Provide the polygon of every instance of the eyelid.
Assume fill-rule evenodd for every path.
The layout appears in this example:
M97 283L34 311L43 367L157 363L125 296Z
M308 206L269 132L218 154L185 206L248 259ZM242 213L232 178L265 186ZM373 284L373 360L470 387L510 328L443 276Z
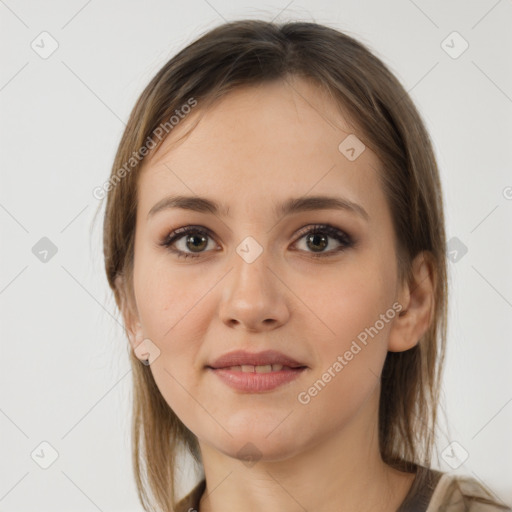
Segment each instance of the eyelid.
M330 236L334 238L339 237L345 237L347 242L352 241L352 237L344 230L328 223L316 223L305 226L296 232L294 236L297 240L310 233L315 231L320 232L326 233Z
M167 233L162 242L162 245L174 241L191 232L196 233L205 234L215 240L215 237L212 231L208 228L204 226L198 225L187 225L174 229Z
M213 251L208 251L196 253L190 252L186 252L173 248L174 244L189 234L200 234L212 239L217 245L219 245L212 231L206 227L198 225L186 225L170 231L158 244L178 256L196 258Z

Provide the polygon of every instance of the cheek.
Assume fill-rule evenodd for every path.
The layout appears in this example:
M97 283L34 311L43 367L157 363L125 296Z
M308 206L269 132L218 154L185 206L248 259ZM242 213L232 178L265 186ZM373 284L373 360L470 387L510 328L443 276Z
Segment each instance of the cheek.
M159 356L150 366L155 382L165 401L178 417L188 425L197 423L200 419L201 410L191 406L191 396L199 395L201 388L197 377L202 361L198 356L204 339L207 335L208 319L213 312L210 302L205 294L211 286L207 286L200 280L186 278L178 272L160 271L154 265L150 271L140 275L139 284L138 307L145 336L153 341L160 351Z
M391 308L393 297L385 281L368 281L368 273L364 279L354 270L343 282L339 281L324 289L324 295L311 298L318 307L318 314L329 328L323 328L323 333L310 342L315 351L316 366L297 400L299 407L308 412L312 422L321 421L321 429L334 428L349 421L372 396L375 398L383 365L387 354L387 338L396 311ZM328 404L329 415L325 413Z
M374 324L385 311L391 307L394 296L394 278L393 273L385 270L386 266L376 258L361 258L344 265L342 261L339 266L317 274L316 278L308 278L298 292L302 296L314 315L324 323L324 337L328 332L335 341L355 336L366 327Z
M181 382L185 379L189 380L194 366L198 364L197 355L207 325L208 303L204 295L211 286L207 286L209 280L193 279L183 272L172 270L156 257L150 264L145 264L144 258L139 258L134 270L134 284L139 314L145 337L150 339L160 350L160 355L151 365L153 373L157 372L162 375L159 379L166 388L174 388L174 381L165 370L171 373Z
M315 376L320 377L329 369L338 376L344 373L344 378L338 378L338 385L345 387L350 386L350 382L361 385L364 380L373 379L380 374L387 352L387 341L392 323L396 313L392 306L394 298L394 277L392 272L385 273L382 262L376 257L362 259L356 264L336 269L336 275L322 281L313 289L309 288L307 303L315 314L314 325L318 325L313 346L316 352L316 358L319 362L319 368ZM329 380L329 375L325 375L325 380ZM343 359L340 363L339 356Z
M179 330L183 319L192 315L196 315L201 310L203 297L215 283L215 277L201 269L199 265L195 267L178 265L170 254L163 250L156 251L145 247L141 247L136 259L134 269L134 284L137 300L137 306L141 316L147 321L142 323L148 331L158 338L168 337L171 332Z

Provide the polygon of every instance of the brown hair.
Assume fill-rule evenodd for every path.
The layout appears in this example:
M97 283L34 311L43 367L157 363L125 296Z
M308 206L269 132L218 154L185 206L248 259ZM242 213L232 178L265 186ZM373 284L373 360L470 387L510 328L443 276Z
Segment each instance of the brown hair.
M256 20L242 20L224 24L210 31L182 50L164 65L143 91L132 111L116 154L108 187L103 236L106 275L120 309L134 303L132 280L137 199L137 175L145 158L135 161L133 155L152 140L154 153L165 137L155 143L154 134L182 106L195 99L203 111L216 100L238 87L297 76L312 80L327 91L358 125L358 137L380 158L384 171L379 176L391 210L396 237L399 279L411 279L411 261L423 250L429 255L435 283L435 300L430 327L415 347L403 352L388 352L383 369L379 413L379 437L381 456L385 462L399 469L412 472L416 464L429 464L433 448L440 379L445 345L447 314L447 286L443 202L438 170L430 139L422 120L407 92L383 63L362 44L351 37L328 26L305 22L279 24ZM199 464L200 456L197 440L166 403L156 385L149 366L142 365L130 349L134 381L133 414L133 460L139 497L146 510L174 510L176 500L174 488L178 446L183 445ZM120 287L116 279L120 275L126 284Z

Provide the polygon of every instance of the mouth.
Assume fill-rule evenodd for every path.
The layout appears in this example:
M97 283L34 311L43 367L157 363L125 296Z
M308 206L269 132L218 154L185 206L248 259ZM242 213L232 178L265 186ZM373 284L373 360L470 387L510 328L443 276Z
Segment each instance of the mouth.
M210 372L224 384L233 390L243 393L259 393L270 392L291 382L299 378L308 368L303 366L295 368L286 367L281 365L271 365L261 366L244 365L222 368L209 368L208 371Z
M243 393L259 393L271 391L293 381L301 376L309 367L277 351L266 351L258 353L252 353L245 351L235 351L224 355L205 368L229 387Z
M244 350L235 350L220 357L205 367L209 372L230 388L242 393L259 393L268 392L298 379L309 367L282 353L275 350L266 350L262 352L248 352Z
M251 373L257 373L261 374L278 372L283 371L292 371L304 369L307 367L305 366L301 366L293 367L287 366L280 364L269 364L265 365L238 365L218 368L208 367L214 370L227 370L232 372Z
M289 356L274 350L269 350L256 353L252 353L244 350L236 350L223 355L208 365L207 367L213 369L230 369L233 371L238 371L250 373L267 373L285 370L292 370L307 367L303 364Z

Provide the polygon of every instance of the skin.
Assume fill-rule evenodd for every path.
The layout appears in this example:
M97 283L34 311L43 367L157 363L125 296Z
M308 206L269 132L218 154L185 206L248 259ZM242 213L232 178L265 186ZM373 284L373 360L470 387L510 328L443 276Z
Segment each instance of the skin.
M122 310L134 350L142 338L148 338L161 351L150 367L164 399L199 441L208 486L200 502L200 512L259 511L395 511L411 487L414 475L398 472L382 462L378 445L377 415L380 390L379 378L387 352L411 349L428 328L433 300L433 273L422 254L415 258L411 283L398 282L394 232L389 207L377 179L382 165L368 146L355 161L349 161L337 147L354 130L329 96L312 83L295 77L287 83L281 81L236 90L200 114L204 116L187 138L175 145L176 137L199 113L200 106L176 127L156 154L147 160L139 177L134 270L134 304ZM267 393L236 392L204 367L218 357L237 348L255 352L275 348L309 367L295 380ZM306 405L296 399L347 351L358 334L374 324L396 301L404 308ZM364 207L369 221L347 210L316 210L275 217L273 206L291 197L313 195L339 195ZM180 258L159 244L173 229L192 224L211 229L213 236L197 258ZM229 206L229 216L174 208L161 211L148 219L148 211L161 199L172 194L205 196ZM340 243L328 237L331 256L315 257L317 247L297 231L318 223L328 223L352 236L356 244L336 253ZM248 264L235 250L248 235L254 238L264 250L256 260ZM254 465L245 464L237 452L249 442L256 447L258 460ZM186 235L174 244L183 251L198 255Z

